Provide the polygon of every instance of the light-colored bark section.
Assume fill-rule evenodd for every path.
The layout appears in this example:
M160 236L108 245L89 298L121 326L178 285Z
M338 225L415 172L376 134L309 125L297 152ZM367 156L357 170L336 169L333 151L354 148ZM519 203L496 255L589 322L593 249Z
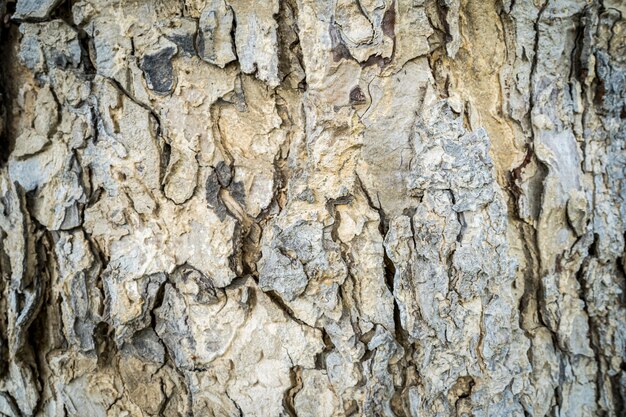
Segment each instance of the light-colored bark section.
M0 202L0 415L17 416L525 416L620 416L626 412L626 286L624 246L626 227L626 7L618 0L483 1L455 0L155 0L0 1L2 59Z

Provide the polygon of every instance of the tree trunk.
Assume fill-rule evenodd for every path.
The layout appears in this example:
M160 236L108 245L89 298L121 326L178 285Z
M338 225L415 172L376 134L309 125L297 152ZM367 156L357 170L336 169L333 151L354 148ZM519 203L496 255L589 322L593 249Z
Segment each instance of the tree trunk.
M624 416L626 412L626 290L624 245L626 226L626 4L621 0L20 0L0 0L2 84L0 100L0 274L0 416Z

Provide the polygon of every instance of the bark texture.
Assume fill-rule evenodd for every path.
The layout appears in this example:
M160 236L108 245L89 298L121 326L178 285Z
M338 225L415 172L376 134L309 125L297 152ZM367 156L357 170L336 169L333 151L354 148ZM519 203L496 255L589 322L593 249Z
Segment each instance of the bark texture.
M626 412L626 293L624 245L626 228L626 4L620 0L23 0L0 0L2 84L0 100L0 292L0 416L560 416L624 416Z

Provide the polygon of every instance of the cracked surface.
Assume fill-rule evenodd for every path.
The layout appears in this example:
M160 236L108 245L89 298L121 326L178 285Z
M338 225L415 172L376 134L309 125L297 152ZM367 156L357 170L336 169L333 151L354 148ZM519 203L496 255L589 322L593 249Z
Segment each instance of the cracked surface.
M626 411L626 257L624 253L626 230L626 6L615 0L484 1L454 0L207 0L0 0L0 405L0 415L17 416L622 416Z

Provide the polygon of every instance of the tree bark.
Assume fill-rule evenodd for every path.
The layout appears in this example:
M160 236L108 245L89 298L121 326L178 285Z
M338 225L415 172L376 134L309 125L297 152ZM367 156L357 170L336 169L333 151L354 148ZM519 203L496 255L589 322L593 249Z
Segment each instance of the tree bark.
M0 416L623 416L626 412L626 287L624 245L626 226L626 4L621 0L75 0L0 0L1 93L0 98L0 357Z

